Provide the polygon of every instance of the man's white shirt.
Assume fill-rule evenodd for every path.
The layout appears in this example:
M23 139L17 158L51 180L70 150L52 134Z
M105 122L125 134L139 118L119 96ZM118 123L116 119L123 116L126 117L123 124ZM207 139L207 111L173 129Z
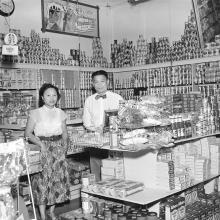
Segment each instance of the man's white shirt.
M118 109L119 107L119 101L124 99L118 94L114 93L110 91L108 91L104 94L106 94L106 98L102 98L96 99L96 97L98 94L96 93L88 97L85 102L83 116L83 123L86 128L90 130L95 130L95 128L103 125L104 121L104 111L107 110L111 110Z

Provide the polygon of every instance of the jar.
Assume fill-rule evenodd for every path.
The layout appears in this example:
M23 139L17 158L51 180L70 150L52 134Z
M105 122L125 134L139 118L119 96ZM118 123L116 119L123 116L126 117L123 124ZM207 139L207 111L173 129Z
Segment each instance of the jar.
M155 212L148 212L146 220L158 220L157 215L157 213Z

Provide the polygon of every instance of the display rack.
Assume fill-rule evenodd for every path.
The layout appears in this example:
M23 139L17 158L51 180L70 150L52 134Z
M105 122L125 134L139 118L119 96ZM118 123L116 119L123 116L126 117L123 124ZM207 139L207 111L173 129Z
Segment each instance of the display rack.
M187 65L188 64L190 65L195 64L220 61L220 55L215 55L217 56L211 56L193 59L190 59L178 61L169 62L161 63L149 64L137 66L129 67L113 68L93 67L70 66L49 65L39 64L35 65L37 64L15 63L0 63L0 68L16 68L21 69L19 68L36 69L42 69L61 70L82 71L86 71L91 72L96 71L100 69L102 69L108 72L117 73L130 71L143 70L159 68L173 66Z
M191 186L185 189L179 190L173 190L167 191L162 189L156 188L146 188L142 191L136 193L126 197L121 198L119 197L108 196L100 193L95 193L83 188L82 191L82 192L90 194L95 196L99 196L112 199L117 200L128 202L141 205L147 205L151 203L153 203L165 198L173 195L179 193L186 191L186 190L191 188L202 183L206 183L213 180L214 179L219 177L220 175L220 174L211 177L207 180L196 182Z

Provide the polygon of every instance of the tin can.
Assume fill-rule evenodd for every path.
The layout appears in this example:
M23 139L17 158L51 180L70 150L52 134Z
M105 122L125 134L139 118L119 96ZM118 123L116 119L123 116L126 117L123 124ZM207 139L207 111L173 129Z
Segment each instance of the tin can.
M146 220L158 220L157 215L157 213L155 212L148 212Z
M126 220L127 219L125 214L123 213L119 213L118 216L118 220Z
M105 208L104 211L104 219L107 220L111 220L112 218L112 213L110 209L109 208Z

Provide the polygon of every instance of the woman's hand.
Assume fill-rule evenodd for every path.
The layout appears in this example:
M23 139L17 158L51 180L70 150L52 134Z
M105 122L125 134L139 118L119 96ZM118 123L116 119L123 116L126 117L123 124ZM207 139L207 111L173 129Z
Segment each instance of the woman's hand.
M41 153L45 153L47 150L45 144L42 142L40 146L41 148Z

